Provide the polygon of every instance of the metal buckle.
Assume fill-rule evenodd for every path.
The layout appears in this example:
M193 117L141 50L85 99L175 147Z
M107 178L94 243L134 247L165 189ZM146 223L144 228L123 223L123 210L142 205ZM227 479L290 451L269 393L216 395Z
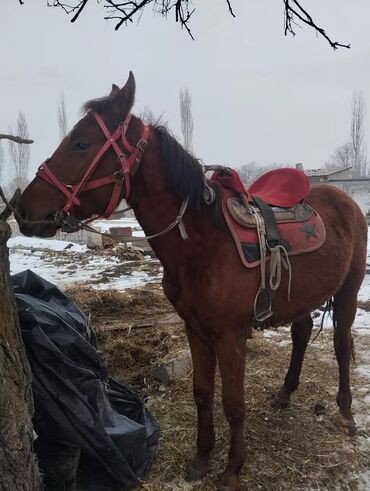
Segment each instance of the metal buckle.
M82 222L75 217L69 214L67 214L64 218L61 228L62 231L68 233L75 232L82 229Z
M143 139L140 139L137 144L136 147L142 152L144 152L148 144L147 140Z
M115 172L114 173L113 175L117 177L117 180L124 180L124 176L120 170L119 170Z

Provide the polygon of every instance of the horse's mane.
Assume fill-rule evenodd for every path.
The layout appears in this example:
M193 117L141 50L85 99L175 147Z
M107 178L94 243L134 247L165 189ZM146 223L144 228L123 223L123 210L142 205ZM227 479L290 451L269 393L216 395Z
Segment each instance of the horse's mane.
M170 133L166 127L158 125L151 127L159 140L166 170L168 182L169 186L178 197L184 201L189 196L189 206L193 208L198 209L205 205L204 198L204 174L203 169L199 161L189 152L184 149ZM219 227L224 227L224 222L221 207L221 192L217 184L209 183L216 193L216 200L210 205L206 205L212 212L212 218L215 224Z
M152 129L159 139L167 175L168 183L173 192L182 200L189 198L189 207L199 209L205 205L204 196L204 174L200 161L182 147L180 143L172 136L167 128L158 122L154 122L152 114L147 111L142 115L146 120L145 123L150 125ZM224 224L221 202L222 199L220 187L217 183L208 183L215 190L215 199L213 203L207 206L210 210L212 214L212 219L216 226L223 228ZM92 110L100 115L106 109L112 99L108 96L90 100L83 104L81 112L85 113Z
M92 99L84 103L81 109L81 113L84 114L91 110L99 114L102 114L107 107L111 101L111 98L109 96L105 96L100 98Z

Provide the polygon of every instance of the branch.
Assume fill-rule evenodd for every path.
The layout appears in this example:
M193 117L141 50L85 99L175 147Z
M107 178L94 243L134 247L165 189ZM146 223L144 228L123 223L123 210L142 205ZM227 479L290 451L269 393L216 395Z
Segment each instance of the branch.
M12 209L17 209L19 200L21 195L21 190L18 188L9 202L7 200L5 196L1 187L0 188L0 196L6 206L5 208L0 215L0 221L5 221L9 218L12 213Z
M315 30L317 34L321 35L327 40L331 47L335 50L339 47L350 49L350 44L343 44L336 41L332 41L330 37L326 34L325 30L317 25L309 13L303 7L297 0L283 0L285 8L284 32L286 36L289 32L292 36L296 36L293 25L299 26L296 21L297 19Z
M77 12L73 17L71 20L72 23L76 21L77 20L79 16L82 12L86 5L88 0L83 0L81 3Z
M229 11L229 12L234 18L236 17L233 11L230 0L226 0L227 2L228 7Z
M34 141L29 139L25 139L18 136L6 134L0 134L0 141L1 139L5 139L21 144L30 144L34 143Z
M190 20L195 10L190 8L193 0L97 0L99 4L101 2L106 10L105 20L118 20L114 30L118 30L123 24L128 24L128 22L133 22L135 17L140 21L140 16L149 4L153 4L153 11L165 17L169 14L171 10L175 10L175 20L185 29L192 39L194 39L189 26ZM48 7L60 7L68 14L74 14L70 22L75 22L83 11L86 5L88 0L69 0L69 4L62 0L47 0ZM225 0L227 4L230 14L235 17L231 4L231 0Z

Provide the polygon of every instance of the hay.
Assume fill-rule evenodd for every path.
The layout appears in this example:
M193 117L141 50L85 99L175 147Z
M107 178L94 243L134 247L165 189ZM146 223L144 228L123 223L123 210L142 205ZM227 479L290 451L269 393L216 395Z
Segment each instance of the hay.
M301 378L301 386L293 397L291 405L285 410L272 411L270 402L283 380L290 358L290 333L284 328L268 334L258 331L247 343L247 359L245 388L246 414L245 440L247 447L247 459L241 475L242 489L255 490L329 490L340 489L357 490L362 489L355 475L368 469L370 457L369 445L364 445L366 435L370 435L370 424L368 420L360 426L360 436L349 438L339 432L334 422L337 409L335 401L338 381L337 367L333 351L332 332L325 330L315 342L308 347ZM216 379L215 425L216 431L216 443L209 476L201 482L189 484L183 480L185 467L194 453L196 438L196 410L193 404L191 375L165 388L150 376L150 366L187 347L182 324L172 313L172 309L158 285L148 285L142 289L123 293L73 289L68 291L86 312L91 314L98 333L100 348L108 361L112 375L125 381L131 380L149 396L148 406L161 425L161 438L159 452L150 476L143 488L149 491L192 490L213 491L215 480L226 464L229 441L228 427L224 418L220 398L220 379ZM352 380L355 417L366 411L363 388L365 380L352 369ZM113 331L112 327L121 327L144 320L151 320L153 327L131 329L129 336L124 329ZM369 339L359 335L358 342L370 344Z
M92 288L79 286L66 289L65 293L70 296L91 319L97 335L99 350L104 354L110 373L135 385L141 385L150 374L152 366L182 350L186 342L186 337L181 321L174 312L173 308L163 294L162 288L157 284L151 284L139 289L128 290L124 292L108 290L97 290Z

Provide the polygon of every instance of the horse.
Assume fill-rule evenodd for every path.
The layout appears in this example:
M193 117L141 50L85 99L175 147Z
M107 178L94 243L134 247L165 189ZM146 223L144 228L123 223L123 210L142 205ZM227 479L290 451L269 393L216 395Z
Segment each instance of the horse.
M131 114L135 93L135 80L131 71L123 89L113 84L109 95L85 103L83 116L46 162L40 166L36 176L24 191L19 202L18 216L22 233L29 236L52 237L62 225L99 216L108 216L125 196L163 267L163 290L184 323L193 361L193 391L197 414L197 437L196 452L187 469L186 477L189 481L202 479L208 473L210 457L215 441L213 415L215 371L217 361L222 382L222 398L224 413L229 425L230 443L227 464L217 481L217 489L232 491L240 489L239 475L245 460L244 425L244 383L246 343L253 322L254 300L260 285L260 268L248 269L242 265L231 235L225 224L221 209L222 190L216 182L206 181L201 163L181 146L166 128L156 125L145 125L140 118ZM307 201L320 215L326 227L325 243L316 251L291 257L291 294L288 300L288 274L283 272L280 287L274 294L272 324L291 322L292 351L289 368L284 380L273 401L273 407L284 408L289 404L292 393L297 389L304 356L313 325L311 312L332 298L335 318L334 345L339 371L339 386L337 396L339 428L350 436L357 431L352 413L349 369L353 346L351 331L357 308L357 294L364 276L367 244L367 224L359 208L347 194L330 184L311 185ZM214 193L213 203L204 202L205 186Z

